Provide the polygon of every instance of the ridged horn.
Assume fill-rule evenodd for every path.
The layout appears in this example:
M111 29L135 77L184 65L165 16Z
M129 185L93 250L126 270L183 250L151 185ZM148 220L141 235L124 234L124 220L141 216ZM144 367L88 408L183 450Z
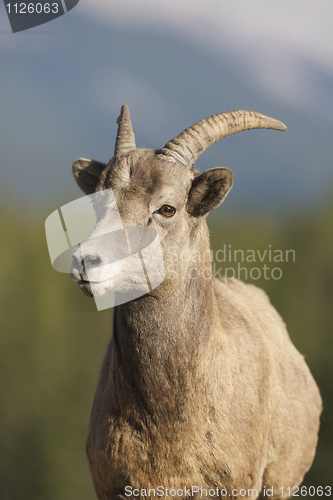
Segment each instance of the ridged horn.
M238 110L217 114L202 120L185 130L166 144L161 150L157 151L157 156L177 160L187 166L192 166L208 147L222 138L240 131L261 128L273 129L283 131L287 128L283 123L275 119L256 112L245 110Z
M120 115L117 120L118 126L116 141L115 145L114 156L119 156L125 154L134 149L136 149L135 140L135 136L132 127L130 115L129 110L127 105L123 105L121 109Z

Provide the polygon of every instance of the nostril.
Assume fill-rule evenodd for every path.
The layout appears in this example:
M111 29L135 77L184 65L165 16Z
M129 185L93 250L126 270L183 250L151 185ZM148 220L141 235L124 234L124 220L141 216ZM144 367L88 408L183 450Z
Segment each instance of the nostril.
M84 258L84 265L87 269L87 267L92 268L90 267L95 267L101 264L101 258L97 256L88 256Z

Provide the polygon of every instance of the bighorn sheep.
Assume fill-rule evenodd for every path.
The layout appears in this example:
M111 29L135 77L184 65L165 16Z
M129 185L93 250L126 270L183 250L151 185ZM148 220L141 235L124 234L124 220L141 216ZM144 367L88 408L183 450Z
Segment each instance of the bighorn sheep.
M321 409L321 400L318 389L303 358L292 344L282 320L262 290L234 279L226 283L213 278L206 215L224 200L232 186L233 174L228 168L217 167L200 174L194 166L196 159L214 142L235 132L257 128L286 130L283 123L259 113L241 110L218 114L197 123L170 141L160 151L136 148L128 107L123 105L120 116L114 156L107 165L84 159L77 160L73 165L73 173L80 188L88 195L112 188L123 225L153 227L157 232L163 253L165 279L159 286L137 299L115 307L112 337L102 369L93 405L87 447L96 492L100 500L135 497L155 498L159 493L176 498L197 497L255 498L268 496L275 499L289 497L311 465L315 453ZM88 283L86 267L103 266L108 248L99 248L97 236L104 233L108 223L107 202L92 233L73 253L71 276L88 296L96 286L101 296L111 281L101 273L97 283ZM170 248L176 244L179 251L186 252L188 258L175 260Z

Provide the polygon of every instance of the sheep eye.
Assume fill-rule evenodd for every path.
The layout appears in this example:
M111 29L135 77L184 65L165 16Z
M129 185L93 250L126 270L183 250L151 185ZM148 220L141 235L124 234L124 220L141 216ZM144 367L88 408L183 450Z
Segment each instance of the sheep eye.
M167 205L163 205L157 212L166 217L171 217L176 213L176 209L172 207Z

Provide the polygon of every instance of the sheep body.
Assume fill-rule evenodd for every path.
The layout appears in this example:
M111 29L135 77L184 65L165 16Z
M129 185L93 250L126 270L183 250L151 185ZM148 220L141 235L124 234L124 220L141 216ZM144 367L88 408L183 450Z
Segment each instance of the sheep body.
M221 496L250 498L265 497L265 490L270 489L272 499L286 498L300 482L313 461L317 440L321 402L318 389L303 358L292 344L282 320L263 291L234 279L224 282L213 277L206 215L223 201L232 186L233 176L229 169L219 167L200 174L193 165L196 158L212 143L225 135L248 128L286 128L281 122L249 111L233 112L213 116L187 129L159 151L136 149L127 109L123 108L119 126L114 159L107 165L88 160L77 160L73 167L75 178L86 194L112 189L124 227L145 226L154 228L159 236L166 273L163 283L143 296L117 306L114 311L113 334L102 369L93 405L87 444L87 450L98 500L126 498L128 491L146 489L145 498L155 498L157 486L178 491L195 486L227 492ZM73 252L72 277L86 294L93 295L95 283L88 283L86 275L87 267L107 262L108 247L95 244L108 228L108 215L105 209L90 236ZM108 289L112 280L99 268L98 290ZM171 250L175 245L179 252L186 252L188 259L175 259ZM128 287L131 275L127 268L123 279ZM163 215L166 205L172 216ZM172 498L185 498L180 493Z
M178 490L197 485L207 488L256 490L259 494L264 487L274 489L274 498L282 498L281 491L288 495L287 487L299 485L313 460L317 439L321 401L317 387L303 358L291 343L283 322L262 290L232 278L227 284L215 280L215 294L221 319L204 348L206 355L193 358L184 350L180 358L179 345L173 345L155 336L153 344L137 348L144 351L134 373L152 405L150 408L133 387L133 359L125 360L126 368L120 365L116 342L118 329L123 327L129 304L121 306L124 310L115 312L114 332L100 378L93 407L87 449L98 497L107 500L109 492L123 491L127 485L136 488L156 489L158 485ZM167 357L175 357L182 368L169 361L175 371L166 375L168 366L156 373L151 373L151 360L165 358L165 350L158 352L155 345L159 343L170 349ZM147 297L139 309L148 308L155 317L169 311L169 303L164 311L156 311ZM160 333L161 338L167 330L173 335L172 325L168 324ZM191 328L186 328L186 334L192 334ZM188 377L193 370L195 362L195 375ZM147 330L155 327L145 324ZM154 376L159 377L159 382L154 381ZM132 304L130 314L134 313Z

